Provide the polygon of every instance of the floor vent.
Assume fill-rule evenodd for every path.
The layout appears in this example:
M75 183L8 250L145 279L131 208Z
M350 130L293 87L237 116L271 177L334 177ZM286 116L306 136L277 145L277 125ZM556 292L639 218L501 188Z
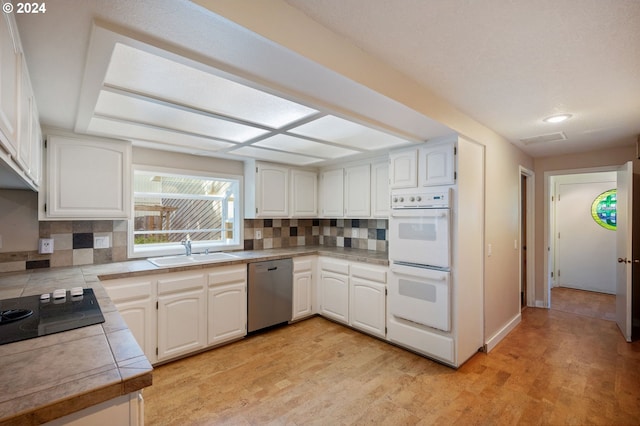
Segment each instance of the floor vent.
M567 138L564 132L558 132L554 133L535 136L519 140L525 145L528 145L536 143L547 142L552 142L556 141L567 140Z

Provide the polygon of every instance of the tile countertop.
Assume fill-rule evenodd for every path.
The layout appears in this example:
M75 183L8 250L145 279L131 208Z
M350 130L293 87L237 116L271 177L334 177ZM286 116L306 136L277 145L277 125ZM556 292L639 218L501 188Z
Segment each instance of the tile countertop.
M105 323L0 346L0 424L40 424L120 396L139 390L152 384L152 367L102 286L100 280L161 273L310 255L321 255L380 265L389 265L387 253L355 249L312 246L253 251L235 251L236 259L178 267L157 267L146 260L135 260L108 264L34 270L0 274L0 299L4 299L51 292L58 288L84 287L93 288L105 318Z
M98 276L100 280L106 280L161 273L175 272L220 266L247 263L268 260L272 260L311 255L320 255L379 265L389 265L388 253L358 249L335 247L309 246L248 251L228 251L236 256L232 259L218 260L210 262L171 267L158 267L145 260L138 260L102 265L103 269Z

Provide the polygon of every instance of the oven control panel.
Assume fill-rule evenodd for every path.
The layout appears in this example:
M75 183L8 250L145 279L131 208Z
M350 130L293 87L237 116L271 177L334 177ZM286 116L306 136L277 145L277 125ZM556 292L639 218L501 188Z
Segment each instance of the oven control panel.
M450 189L432 192L420 191L394 191L391 195L391 205L392 209L411 208L450 208Z

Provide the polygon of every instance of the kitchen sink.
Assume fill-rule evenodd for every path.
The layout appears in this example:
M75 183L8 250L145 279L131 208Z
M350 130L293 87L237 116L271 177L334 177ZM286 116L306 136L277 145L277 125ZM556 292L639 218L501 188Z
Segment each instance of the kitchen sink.
M238 257L235 255L222 252L215 252L211 253L194 254L189 256L183 255L167 256L147 259L148 261L157 266L163 267L170 266L179 266L211 262L222 260L229 260Z

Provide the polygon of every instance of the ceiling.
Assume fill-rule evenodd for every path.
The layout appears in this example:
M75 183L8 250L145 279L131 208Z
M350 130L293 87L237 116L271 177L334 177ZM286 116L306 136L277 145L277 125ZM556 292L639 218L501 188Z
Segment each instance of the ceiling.
M186 0L88 0L81 2L66 0L47 4L47 14L16 16L43 125L133 141L134 145L187 153L239 159L254 158L293 164L315 166L359 155L367 155L453 133L451 129L407 107L253 33ZM423 85L472 118L490 128L532 156L547 156L632 144L640 132L640 4L638 0L616 0L612 3L592 0L518 2L453 0L447 1L404 0L400 3L388 0L286 0L290 4L330 30ZM570 120L557 124L544 123L541 119L560 112L573 114ZM549 135L563 135L565 140L545 142Z

